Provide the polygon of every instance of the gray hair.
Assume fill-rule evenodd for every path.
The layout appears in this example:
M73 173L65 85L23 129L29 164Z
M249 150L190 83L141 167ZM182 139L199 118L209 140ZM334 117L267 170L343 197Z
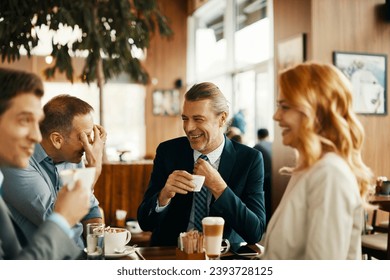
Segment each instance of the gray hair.
M229 113L229 108L227 100L218 87L214 84L210 82L205 82L196 84L191 87L185 95L185 101L195 101L207 99L211 100L211 105L216 115L218 115L225 112L227 117Z

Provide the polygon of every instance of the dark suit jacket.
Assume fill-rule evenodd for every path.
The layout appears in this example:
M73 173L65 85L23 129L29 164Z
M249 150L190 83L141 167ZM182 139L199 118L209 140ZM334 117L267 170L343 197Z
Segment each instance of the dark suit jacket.
M40 260L63 259L75 259L80 255L81 251L76 245L65 233L58 225L50 221L45 221L39 228L30 242L30 244L22 249L19 241L17 237L16 231L9 215L9 211L1 196L0 197L0 259L33 259Z
M261 153L249 147L225 138L225 146L222 153L218 171L228 186L218 200L212 199L209 216L220 216L225 219L224 238L228 238L230 242L240 242L244 240L251 244L258 242L264 232L266 223L264 202L263 181L263 161ZM193 151L186 136L161 143L158 147L150 182L141 204L138 209L138 221L144 231L153 231L151 245L156 246L168 246L177 245L177 239L180 233L187 230L193 199L193 192L185 195L176 194L166 209L158 214L155 210L158 194L164 186L169 175L175 170L185 170L189 173L193 173L194 164Z
M271 195L272 189L272 168L271 143L269 143L269 148L267 148L266 144L260 144L261 142L254 146L254 150L255 149L259 150L262 154L264 162L264 184L263 186L265 194L266 219L268 224L272 214L272 193Z

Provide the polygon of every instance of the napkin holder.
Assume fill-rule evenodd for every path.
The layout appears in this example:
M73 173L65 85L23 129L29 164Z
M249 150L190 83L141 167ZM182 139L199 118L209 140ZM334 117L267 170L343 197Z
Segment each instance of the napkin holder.
M205 254L204 252L200 253L193 253L189 254L183 251L178 248L176 248L176 260L205 260Z

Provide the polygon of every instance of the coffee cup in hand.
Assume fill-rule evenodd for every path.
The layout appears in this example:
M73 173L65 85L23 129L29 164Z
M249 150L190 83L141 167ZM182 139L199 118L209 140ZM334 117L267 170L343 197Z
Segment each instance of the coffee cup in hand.
M62 183L62 185L67 185L67 189L71 191L74 187L75 183L77 180L81 180L82 187L88 189L89 192L92 193L93 183L95 179L95 177L96 167L87 167L85 168L70 169L62 170L59 173Z
M192 181L196 186L194 190L194 192L200 192L201 189L203 185L205 180L205 176L201 175L192 175L193 177Z

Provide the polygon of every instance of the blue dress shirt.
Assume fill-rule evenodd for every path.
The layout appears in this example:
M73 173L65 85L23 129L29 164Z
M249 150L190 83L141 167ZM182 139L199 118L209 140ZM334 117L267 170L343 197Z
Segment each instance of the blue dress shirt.
M29 166L25 169L3 167L0 169L4 172L3 197L8 206L15 221L23 232L28 240L38 228L41 223L53 213L54 207L58 192L62 186L58 175L61 170L79 168L84 167L82 162L78 164L64 162L56 165L46 153L40 144L37 144L33 155L29 161ZM89 212L82 220L101 217L101 213L98 207L98 202L93 193L90 198L91 207ZM77 223L72 229L74 240L80 248L84 248L84 243L82 237L83 227L81 223ZM58 224L62 223L60 218L55 215L49 219L55 220Z

